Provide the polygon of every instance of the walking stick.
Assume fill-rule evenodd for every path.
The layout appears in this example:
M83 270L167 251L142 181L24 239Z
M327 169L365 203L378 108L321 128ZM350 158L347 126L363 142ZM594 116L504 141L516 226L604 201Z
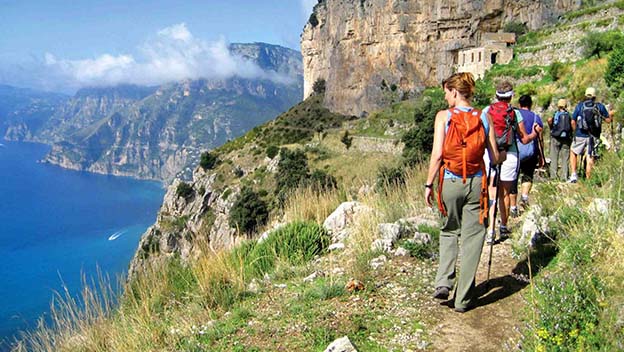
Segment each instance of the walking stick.
M500 164L496 166L496 175L494 180L495 184L496 190L495 202L493 215L491 220L493 225L495 229L496 223L496 217L498 205L498 200L500 192L500 188L499 186L501 166ZM493 249L495 238L495 230L492 235L492 239L490 243L490 250L488 263L487 280L487 286L489 291L489 282L491 269Z

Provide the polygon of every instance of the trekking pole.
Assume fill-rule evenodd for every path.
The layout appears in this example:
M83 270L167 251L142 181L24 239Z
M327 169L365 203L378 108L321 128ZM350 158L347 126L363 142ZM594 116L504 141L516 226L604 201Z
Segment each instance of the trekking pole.
M494 210L492 218L492 222L494 230L490 244L490 250L488 263L487 280L487 287L489 291L489 284L492 260L493 249L495 238L496 217L498 205L498 200L500 192L500 184L499 186L500 176L501 167L499 163L496 168L496 173L494 181L496 189L496 192L494 204Z

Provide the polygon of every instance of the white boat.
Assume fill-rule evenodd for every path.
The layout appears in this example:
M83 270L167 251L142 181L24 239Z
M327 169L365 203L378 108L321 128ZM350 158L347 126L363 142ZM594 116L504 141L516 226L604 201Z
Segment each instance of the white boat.
M119 237L125 232L123 231L120 231L116 232L110 236L109 236L108 240L111 241L115 240Z

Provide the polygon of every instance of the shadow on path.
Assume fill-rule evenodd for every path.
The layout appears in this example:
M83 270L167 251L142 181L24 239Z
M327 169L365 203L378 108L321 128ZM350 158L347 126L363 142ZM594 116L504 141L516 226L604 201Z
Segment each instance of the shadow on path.
M530 256L519 262L512 270L510 274L490 279L489 281L485 281L476 286L475 291L476 300L475 307L485 306L496 302L506 298L520 291L530 283L530 277L534 278L540 271L550 263L557 253L557 249L555 244L551 242L538 244L536 248L530 252Z

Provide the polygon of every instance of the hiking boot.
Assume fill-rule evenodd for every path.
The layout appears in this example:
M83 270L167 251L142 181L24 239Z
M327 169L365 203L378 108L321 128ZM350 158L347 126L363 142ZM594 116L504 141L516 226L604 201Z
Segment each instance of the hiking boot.
M449 288L444 286L440 286L435 289L433 296L433 298L443 300L448 299L449 295Z
M499 229L500 239L502 241L508 239L511 232L506 226L501 225Z
M567 182L570 183L577 183L577 181L578 179L576 174L572 174L568 180Z
M495 237L496 237L494 232L492 232L488 231L486 235L486 239L485 240L486 244L490 245L494 243L495 241Z
M510 208L510 216L513 218L517 218L519 216L519 212L517 207L513 208Z

